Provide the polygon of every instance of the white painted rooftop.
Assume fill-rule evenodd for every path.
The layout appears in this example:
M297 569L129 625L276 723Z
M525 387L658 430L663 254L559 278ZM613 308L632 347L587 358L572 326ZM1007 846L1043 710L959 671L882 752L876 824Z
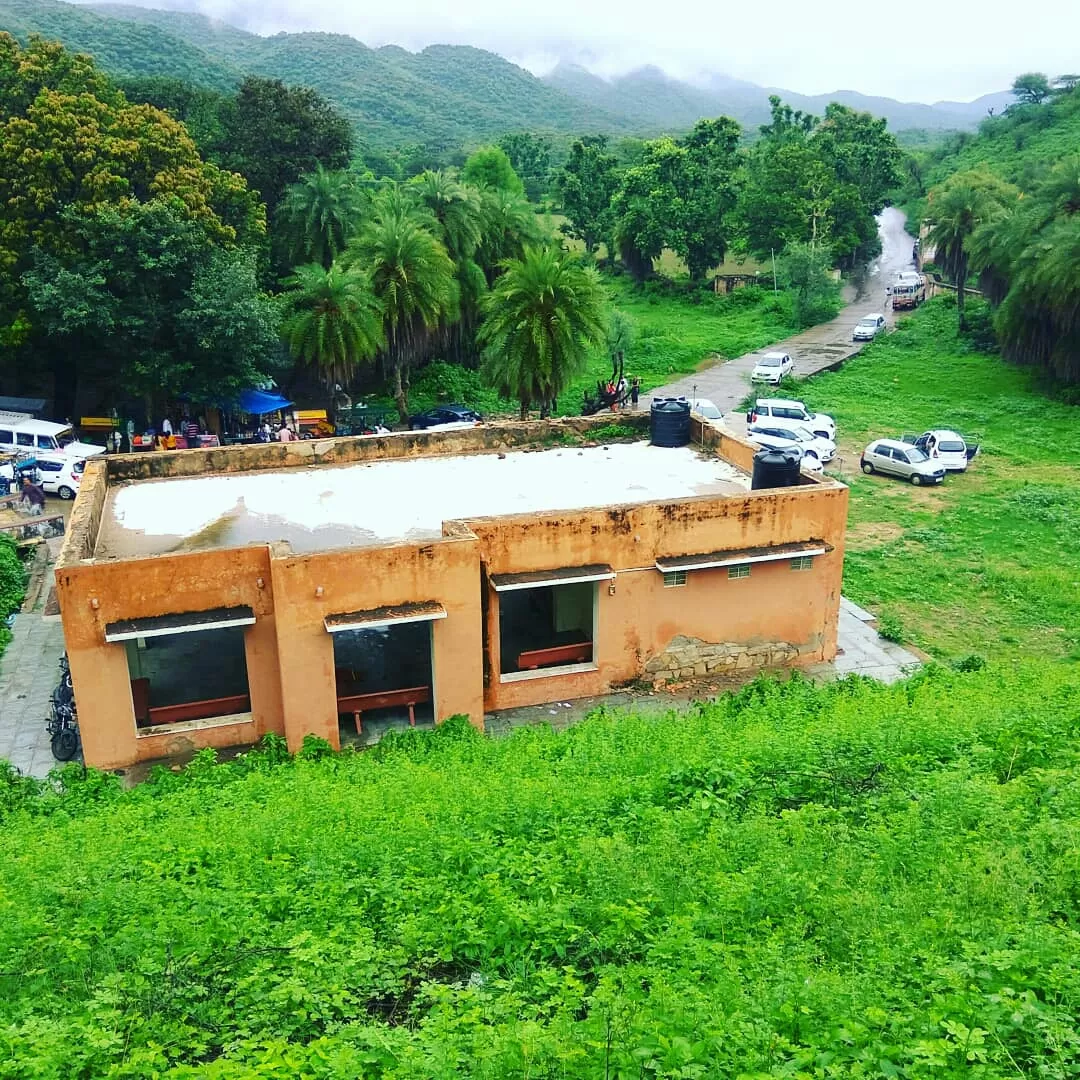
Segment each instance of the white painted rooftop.
M95 556L120 557L288 541L297 552L441 537L443 521L727 494L749 488L749 479L724 460L704 455L692 447L660 448L643 442L602 447L373 461L346 465L142 481L116 487L108 492Z

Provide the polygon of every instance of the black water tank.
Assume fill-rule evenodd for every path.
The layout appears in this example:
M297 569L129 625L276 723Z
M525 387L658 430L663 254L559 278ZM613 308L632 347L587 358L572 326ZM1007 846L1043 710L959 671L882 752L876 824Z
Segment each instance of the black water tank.
M753 490L799 485L801 472L800 465L802 453L797 447L768 448L758 451L754 456L753 462L752 485Z
M690 441L690 405L686 397L653 398L650 414L650 423L651 441L653 445L664 447L679 447L687 445Z

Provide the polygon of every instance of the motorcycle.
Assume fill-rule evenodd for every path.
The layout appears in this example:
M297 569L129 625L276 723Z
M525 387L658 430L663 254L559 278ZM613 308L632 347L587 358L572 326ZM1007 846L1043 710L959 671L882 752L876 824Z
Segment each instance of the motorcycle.
M49 735L52 754L60 763L72 760L78 752L80 739L78 728L77 713L67 657L65 653L60 660L61 679L50 695L50 716L46 724Z

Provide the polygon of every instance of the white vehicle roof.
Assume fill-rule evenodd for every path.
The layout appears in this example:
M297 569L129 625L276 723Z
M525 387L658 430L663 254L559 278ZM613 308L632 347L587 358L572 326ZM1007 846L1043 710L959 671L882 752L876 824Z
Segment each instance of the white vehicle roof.
M939 440L943 439L954 440L964 442L963 436L953 430L945 429L932 429L925 432L926 435L935 437Z
M864 316L859 322L865 322L876 321L883 318L883 315L880 313L871 313Z
M756 406L762 406L800 409L809 412L804 402L791 399L763 398L756 399Z
M790 354L780 351L771 351L763 354L763 359L783 359L785 358Z
M58 423L30 418L24 418L11 421L0 421L4 427L10 427L15 430L30 433L55 436L62 432L71 430L71 425Z

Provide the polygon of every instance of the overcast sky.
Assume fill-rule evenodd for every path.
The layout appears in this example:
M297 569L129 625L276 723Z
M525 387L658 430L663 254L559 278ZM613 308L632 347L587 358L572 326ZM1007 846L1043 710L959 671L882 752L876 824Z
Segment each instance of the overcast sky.
M1080 0L948 0L937 4L838 0L683 0L665 2L619 0L325 0L137 0L149 7L190 7L260 33L307 28L348 33L371 45L394 43L414 50L433 43L469 44L495 51L541 75L562 57L608 75L651 63L683 78L713 72L809 94L845 89L915 101L965 100L1008 87L1015 74L1034 69L1053 75L1080 70Z

